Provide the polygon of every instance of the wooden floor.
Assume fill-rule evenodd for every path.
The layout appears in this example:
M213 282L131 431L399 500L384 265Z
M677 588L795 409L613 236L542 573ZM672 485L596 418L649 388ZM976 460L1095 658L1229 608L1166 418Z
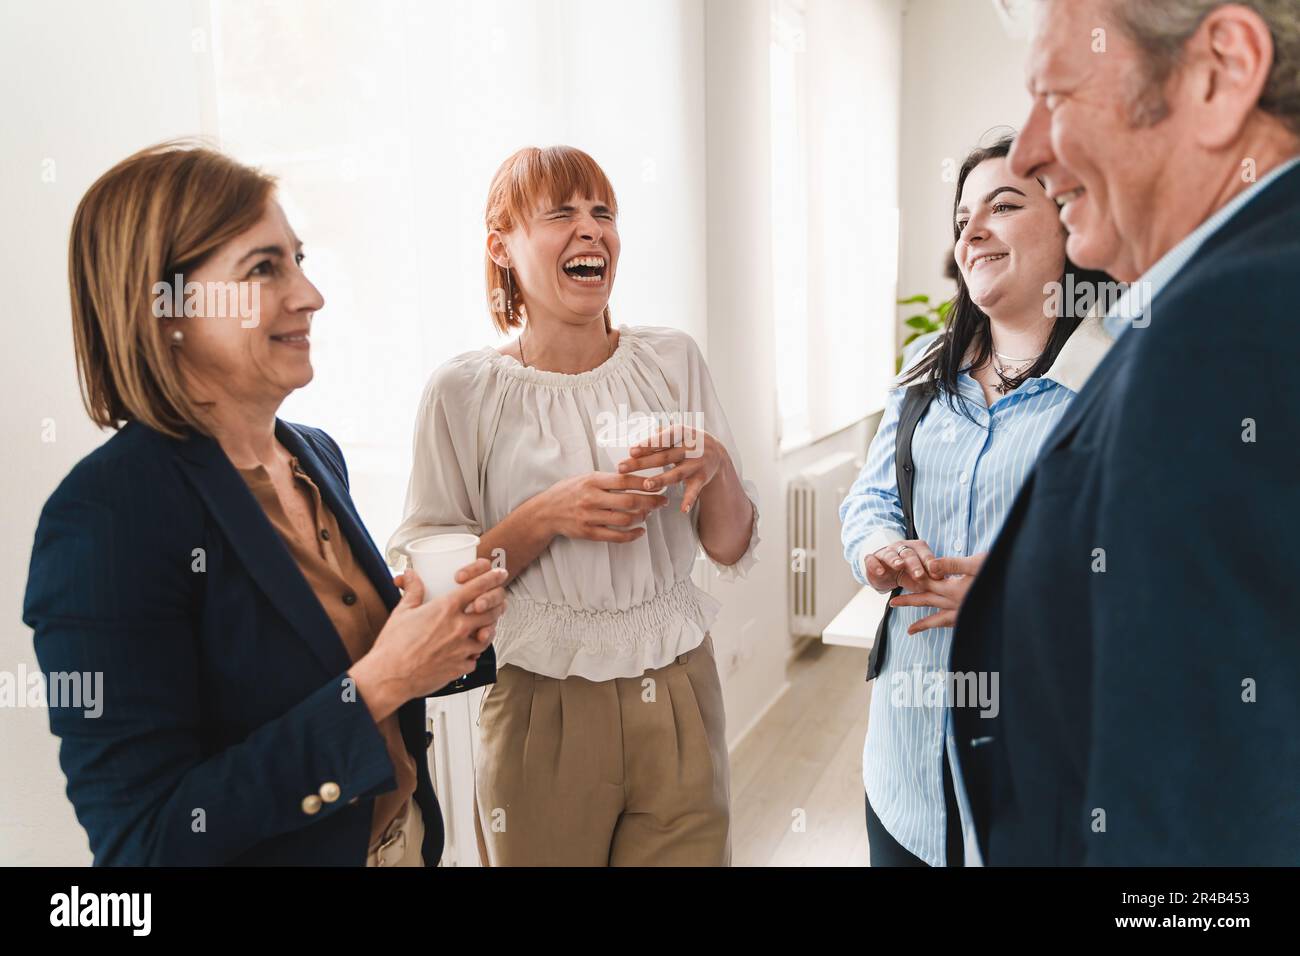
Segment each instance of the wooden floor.
M824 644L817 640L789 666L790 687L740 743L731 756L733 866L866 866L868 861L862 776L862 757L871 687L865 681L868 651Z

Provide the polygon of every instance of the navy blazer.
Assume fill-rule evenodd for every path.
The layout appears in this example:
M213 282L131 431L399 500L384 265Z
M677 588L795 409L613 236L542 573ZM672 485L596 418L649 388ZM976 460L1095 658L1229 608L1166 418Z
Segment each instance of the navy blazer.
M988 864L1220 865L1300 864L1300 597L1293 560L1300 545L1300 326L1296 319L1296 278L1300 263L1300 168L1268 185L1210 238L1150 305L1150 325L1126 330L1104 359L1046 442L959 614L952 655L954 672L998 672L1001 711L987 719L974 707L953 708L955 735L981 850Z
M87 833L96 864L218 865L365 865L375 796L396 787L393 763L367 706L345 679L351 660L332 622L247 485L214 440L200 435L177 441L139 423L130 423L73 469L44 506L36 534L23 612L44 673L102 673L102 715L50 702L51 729L58 737L69 797ZM276 421L276 435L316 483L363 570L391 610L401 596L349 497L346 467L338 446L322 430ZM437 865L445 833L428 770L425 701L417 697L398 710L402 736L418 770L416 797L427 826L422 851L426 865ZM437 692L452 693L495 681L495 654L489 646L474 673ZM308 814L303 800L332 781L342 790L339 798Z

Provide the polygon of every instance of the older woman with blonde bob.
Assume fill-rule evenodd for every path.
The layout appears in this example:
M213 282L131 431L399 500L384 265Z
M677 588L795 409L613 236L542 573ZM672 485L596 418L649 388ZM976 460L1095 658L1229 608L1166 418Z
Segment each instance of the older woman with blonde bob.
M311 332L324 300L303 271L303 252L267 176L201 145L165 144L126 158L92 185L77 209L69 247L73 330L83 394L92 421L117 433L73 468L46 503L36 533L24 611L45 674L102 674L102 714L51 704L50 719L71 799L97 864L436 865L443 846L443 826L427 769L423 698L489 683L496 672L490 641L504 602L503 575L481 560L459 571L457 591L426 603L418 577L393 580L350 499L344 456L326 432L277 418L283 399L312 380Z

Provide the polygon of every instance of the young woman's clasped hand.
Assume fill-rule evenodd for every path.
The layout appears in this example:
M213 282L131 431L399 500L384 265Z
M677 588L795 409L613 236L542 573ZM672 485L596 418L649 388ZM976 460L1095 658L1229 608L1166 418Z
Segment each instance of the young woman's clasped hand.
M921 618L908 628L908 634L915 635L929 629L954 626L961 605L988 552L966 557L935 557L926 542L919 540L900 540L880 549L867 557L865 564L868 581L878 592L902 587L906 592L891 599L891 607L930 607L938 609L937 613Z

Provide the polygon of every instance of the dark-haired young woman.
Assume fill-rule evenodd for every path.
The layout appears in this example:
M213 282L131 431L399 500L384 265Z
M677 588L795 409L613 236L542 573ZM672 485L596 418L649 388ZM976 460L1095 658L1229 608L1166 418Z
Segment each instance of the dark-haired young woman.
M1107 276L1077 269L1065 256L1066 235L1056 206L1037 181L1012 175L1006 163L1010 137L968 155L958 177L953 220L958 287L945 331L917 340L908 352L898 386L892 390L865 466L840 509L844 550L856 577L881 592L897 589L885 627L863 758L871 865L960 865L963 861L961 831L948 750L950 705L996 707L994 688L952 681L948 671L956 612L1042 444L1111 343L1096 317L1083 317ZM896 467L901 414L908 391L925 404L911 437L911 518L916 533L909 537Z

